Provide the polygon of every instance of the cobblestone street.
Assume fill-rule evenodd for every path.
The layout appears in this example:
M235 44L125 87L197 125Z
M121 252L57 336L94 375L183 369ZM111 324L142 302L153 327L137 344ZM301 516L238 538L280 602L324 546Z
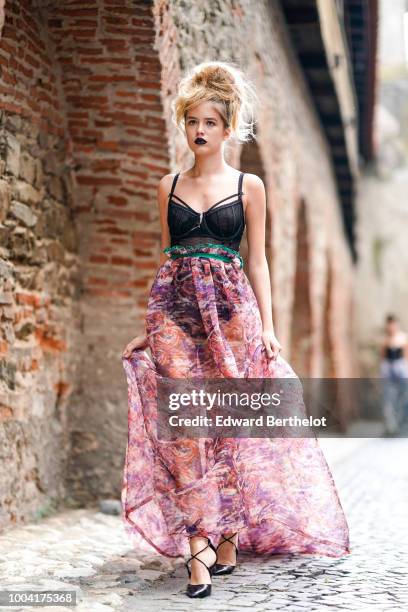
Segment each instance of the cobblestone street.
M188 578L184 566L161 557L137 554L130 547L119 517L88 510L70 511L35 524L10 530L0 538L2 589L75 589L77 593L77 610L91 612L110 610L149 612L167 610L182 612L193 608L205 611L233 611L251 609L258 611L283 610L408 610L408 485L407 438L363 440L359 445L356 440L323 440L322 446L335 478L350 527L352 554L342 559L306 556L280 555L265 558L241 554L238 568L233 575L213 578L213 595L209 598L192 601L183 595ZM47 607L43 610L69 610L62 607ZM15 608L11 610L35 609L30 607Z

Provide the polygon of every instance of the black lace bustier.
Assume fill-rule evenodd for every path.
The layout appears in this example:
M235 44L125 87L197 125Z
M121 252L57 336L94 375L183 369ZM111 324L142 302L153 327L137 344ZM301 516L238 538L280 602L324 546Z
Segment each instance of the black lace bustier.
M244 209L242 199L242 185L244 173L241 172L238 181L238 193L230 195L215 203L206 212L198 212L174 193L179 173L175 175L169 196L168 213L167 219L171 238L171 245L194 245L205 242L221 244L238 251L245 225ZM177 197L178 203L172 199Z
M387 346L386 349L385 355L386 359L393 361L394 360L401 359L403 356L403 347L397 347Z

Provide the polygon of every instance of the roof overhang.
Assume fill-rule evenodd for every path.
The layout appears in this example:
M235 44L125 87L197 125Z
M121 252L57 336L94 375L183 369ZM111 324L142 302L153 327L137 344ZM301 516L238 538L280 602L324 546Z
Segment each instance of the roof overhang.
M359 143L359 109L360 107L354 82L353 60L349 48L350 33L346 31L343 10L343 2L334 0L283 0L282 7L292 41L295 48L330 147L341 206L345 231L354 261L356 257L354 229L355 213L354 205L357 179L359 175L360 156ZM353 4L366 4L368 0L353 0Z

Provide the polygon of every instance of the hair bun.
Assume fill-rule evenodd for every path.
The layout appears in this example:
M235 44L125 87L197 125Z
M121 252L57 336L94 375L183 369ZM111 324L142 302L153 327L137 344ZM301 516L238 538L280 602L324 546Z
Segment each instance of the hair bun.
M181 80L177 97L172 106L176 125L185 120L185 115L188 109L201 102L208 101L215 103L224 120L225 125L232 128L232 136L243 142L255 137L254 128L254 106L258 99L255 89L239 68L230 63L218 61L208 61L199 64L192 68L186 76Z
M235 84L235 79L232 73L224 67L216 64L209 64L204 66L195 73L195 80L197 84L200 84L206 87L213 87L217 88L221 85L231 85Z

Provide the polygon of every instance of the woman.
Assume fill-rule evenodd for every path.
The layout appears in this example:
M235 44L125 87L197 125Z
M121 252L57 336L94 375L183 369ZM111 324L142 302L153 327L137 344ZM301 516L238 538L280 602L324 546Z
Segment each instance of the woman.
M398 318L391 314L386 317L385 336L381 348L380 376L384 379L383 386L383 416L387 435L394 435L397 431L402 422L408 398L408 387L407 383L408 375L407 344L407 338L405 333L400 329Z
M129 390L129 432L122 499L125 525L129 532L142 538L163 555L171 557L184 556L190 546L188 597L205 597L211 593L211 575L231 573L235 567L239 533L239 549L262 553L300 552L337 556L349 553L348 528L329 469L316 439L257 438L182 439L172 443L159 441L153 425L157 416L156 391L160 378L297 378L292 369L279 354L281 347L274 333L269 272L265 254L265 189L262 181L257 175L240 173L224 161L223 147L228 138L234 137L243 142L253 136L253 105L256 95L252 86L237 68L222 62L202 63L182 80L173 108L176 123L184 127L188 145L195 156L194 165L186 171L162 177L158 188L163 254L150 293L146 319L146 335L135 337L127 346L122 356ZM243 270L239 246L246 223L248 250L248 278ZM152 359L143 351L149 346ZM209 536L219 543L216 549Z

